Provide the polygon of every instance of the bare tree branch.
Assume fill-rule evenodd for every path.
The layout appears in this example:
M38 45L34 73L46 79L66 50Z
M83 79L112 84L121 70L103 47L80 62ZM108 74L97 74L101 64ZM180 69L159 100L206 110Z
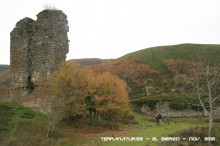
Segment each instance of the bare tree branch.
M213 99L212 102L213 102L219 98L220 96L219 94L218 96Z

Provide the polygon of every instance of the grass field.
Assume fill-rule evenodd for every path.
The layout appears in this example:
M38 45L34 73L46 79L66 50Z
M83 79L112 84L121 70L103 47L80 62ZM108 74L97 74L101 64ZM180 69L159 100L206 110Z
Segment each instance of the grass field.
M47 122L47 116L37 112L35 112L16 103L16 102L11 101L9 102L0 102L0 145L22 145L27 144L31 145L31 143L37 143L33 145L36 145L40 143L38 142L39 143L34 142L37 140L39 141L44 137L43 134L42 136L44 127Z
M3 146L24 146L51 146L49 145L58 146L119 146L123 145L128 146L159 146L162 144L160 140L162 136L169 136L170 134L174 134L178 131L195 127L202 127L207 126L207 119L202 117L200 118L172 118L170 125L164 123L161 125L157 126L153 117L142 114L134 113L136 124L120 125L120 130L110 130L100 124L103 121L95 121L91 119L90 123L81 121L71 125L67 125L63 124L57 125L55 131L51 134L48 140L46 136L48 123L47 116L33 111L18 104L12 101L9 102L0 102L0 145ZM137 142L125 141L114 141L102 142L101 137L143 137L145 140ZM220 138L219 127L218 118L217 120L216 127L218 127L216 130L216 139ZM152 141L152 137L157 137L159 140L158 142ZM147 137L150 140L146 140Z

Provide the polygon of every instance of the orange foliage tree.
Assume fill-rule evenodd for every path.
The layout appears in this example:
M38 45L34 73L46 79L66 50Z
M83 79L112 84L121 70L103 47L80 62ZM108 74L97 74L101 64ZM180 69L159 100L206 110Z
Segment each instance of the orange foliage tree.
M100 113L103 118L111 122L116 123L118 122L119 118L124 117L122 116L128 115L130 111L130 107L128 98L128 94L126 90L127 88L127 86L125 82L117 77L118 76L113 76L112 74L108 73L100 73L102 74L98 74L97 79L96 86L97 92L94 97L94 100L97 106L97 109Z
M115 75L116 75L127 82L129 86L129 87L136 86L139 91L140 92L144 92L144 86L145 88L144 80L149 79L150 79L154 76L158 75L159 74L148 65L143 63L142 60L134 58L121 58L123 59L114 60L106 62L105 63L91 66L92 69L96 72L100 73L105 72L109 72Z
M113 74L117 75L121 78L124 79L128 78L135 79L150 76L155 75L158 73L155 71L150 67L146 64L143 64L140 59L132 58L123 58L118 60L109 61L105 63L92 66L92 70L93 69L97 72L109 72Z
M127 91L127 87L125 82L117 77L109 73L98 74L87 68L81 68L69 62L63 64L60 70L54 73L51 79L51 84L54 96L58 97L60 100L63 118L70 120L73 118L76 118L85 116L87 112L88 106L91 106L91 105L86 104L85 98L89 96L91 97L91 102L93 102L92 106L100 113L102 117L109 121L117 121L121 117L129 113L130 109Z
M170 72L174 75L183 74L190 75L194 72L193 71L194 62L192 61L181 59L175 59L177 60L172 59L168 59L168 60L163 61L163 63Z
M60 103L60 107L62 110L63 119L65 119L69 121L75 118L82 117L85 115L85 106L84 101L85 93L84 95L85 83L85 79L81 73L79 67L72 63L68 62L67 62L62 65L61 69L53 74L51 78L51 83L53 94L55 97L59 99Z

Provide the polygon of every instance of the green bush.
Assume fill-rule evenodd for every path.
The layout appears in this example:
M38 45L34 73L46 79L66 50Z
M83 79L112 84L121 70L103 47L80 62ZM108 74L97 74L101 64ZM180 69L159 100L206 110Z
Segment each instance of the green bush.
M135 111L140 111L141 106L145 104L152 110L153 110L156 108L156 104L158 103L162 103L166 101L170 103L169 104L170 108L177 110L181 110L189 108L191 109L198 110L202 110L200 106L199 106L198 99L193 97L196 97L192 94L185 95L173 94L167 94L165 95L160 95L148 96L135 99L131 100L131 102L133 105ZM196 104L197 102L198 104Z
M170 105L170 108L177 110L182 110L187 108L187 107L186 103L178 101L172 101L174 102L170 102L169 107Z

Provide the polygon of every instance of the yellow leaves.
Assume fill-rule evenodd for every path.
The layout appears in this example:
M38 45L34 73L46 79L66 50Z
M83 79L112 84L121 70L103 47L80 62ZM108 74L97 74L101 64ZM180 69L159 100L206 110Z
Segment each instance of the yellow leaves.
M143 62L144 61L140 59L130 58L120 58L122 59L112 60L101 64L90 66L95 72L99 73L110 72L111 74L119 76L119 77L127 82L129 86L133 88L134 86L138 88L140 91L141 93L141 90L144 91L143 89L144 85L142 79L145 78L151 78L158 75L158 72L154 70L148 65ZM131 93L134 91L130 90Z
M66 116L75 116L84 115L86 108L91 106L97 109L101 113L107 115L110 111L112 116L117 117L125 113L130 110L128 98L127 87L126 83L122 80L115 76L110 73L101 73L99 74L94 72L88 68L81 68L69 62L63 64L60 70L53 74L52 79L51 77L51 82L53 89L55 95L61 98L64 98L64 102L62 104L63 111ZM86 103L86 97L91 97L91 100Z
M168 69L169 70L170 70L173 75L183 74L187 74L188 75L192 74L192 70L195 63L195 62L187 60L181 59L173 60L175 59L167 59L169 60L165 60L163 63Z
M151 68L151 67L146 64L143 64L141 60L140 59L130 58L122 58L122 59L110 61L102 64L91 66L93 67L91 68L100 73L103 72L109 72L115 75L117 75L121 78L124 79L128 78L133 80L143 78L141 77L157 75L158 73Z
M82 85L83 87L81 80L82 77L78 68L79 67L74 64L69 62L65 62L62 66L60 70L54 73L52 77L51 78L51 85L53 86L54 92L57 96L58 95L65 93L67 96L75 94L80 94L78 90Z
M125 111L129 111L130 109L129 101L128 99L127 86L124 81L113 75L109 73L102 73L97 75L97 88L98 92L95 96L95 100L97 104L97 108L103 113L108 114L111 110L111 114L112 112L115 113L108 116L114 116L114 118L118 118L118 116L126 114L125 113Z

